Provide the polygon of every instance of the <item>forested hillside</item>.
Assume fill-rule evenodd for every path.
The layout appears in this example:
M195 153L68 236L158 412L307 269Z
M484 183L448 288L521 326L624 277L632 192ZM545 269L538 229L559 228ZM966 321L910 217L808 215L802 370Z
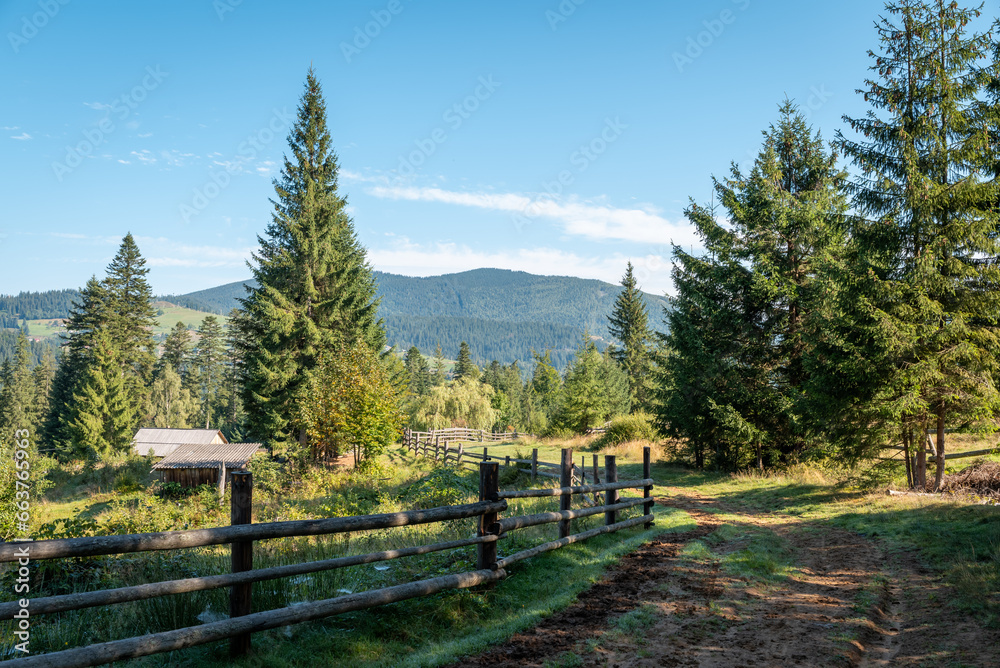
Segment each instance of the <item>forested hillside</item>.
M41 292L22 292L17 295L0 295L0 329L9 328L15 328L19 326L18 320L29 320L47 318L65 318L73 301L79 298L79 291L71 289Z
M609 339L607 318L622 287L600 281L570 277L544 276L499 269L479 269L461 273L421 278L374 272L379 288L380 316L385 318L389 343L404 351L413 345L430 354L439 342L444 351L453 354L462 340L469 344L473 358L482 361L498 360L503 363L531 360L531 350L542 351L552 349L552 361L559 368L563 367L577 347L584 330L603 339ZM244 283L238 282L184 295L163 297L167 301L190 308L224 314L238 305L236 299L246 295ZM661 328L665 299L644 293L644 299L654 328Z

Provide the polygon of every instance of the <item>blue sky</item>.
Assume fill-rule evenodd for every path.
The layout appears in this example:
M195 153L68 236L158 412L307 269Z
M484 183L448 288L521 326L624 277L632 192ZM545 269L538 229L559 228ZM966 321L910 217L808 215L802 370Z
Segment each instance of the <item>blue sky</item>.
M711 175L725 176L731 161L749 162L785 94L797 101L827 140L842 126L841 115L866 111L855 91L865 78L881 2L850 0L834 3L750 0L662 1L559 0L474 2L411 0L276 3L259 0L150 1L14 0L0 3L0 190L5 208L0 225L0 293L79 287L92 275L102 276L124 233L132 231L151 269L149 279L156 294L189 292L248 277L247 261L270 217L271 184L287 148L285 137L311 62L324 85L330 128L356 227L375 269L410 275L434 275L487 266L618 281L629 259L636 265L641 287L655 294L670 290L670 243L697 243L682 213L689 197L704 203L711 196Z

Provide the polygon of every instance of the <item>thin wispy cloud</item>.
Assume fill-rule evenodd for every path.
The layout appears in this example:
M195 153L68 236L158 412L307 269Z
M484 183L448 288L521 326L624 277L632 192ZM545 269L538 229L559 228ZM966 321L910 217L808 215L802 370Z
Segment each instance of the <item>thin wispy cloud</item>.
M147 260L147 264L152 267L229 268L245 268L247 261L256 247L242 247L199 245L190 245L176 242L164 237L136 237L136 241Z
M431 187L410 187L376 186L369 189L369 193L379 198L444 203L509 213L514 222L529 223L537 217L558 221L567 234L584 237L593 240L615 240L666 245L670 243L689 244L697 240L694 229L687 221L678 223L668 220L648 209L636 208L621 208L577 199L548 196L531 196L514 193L460 192Z
M28 140L32 139L32 136L26 132L23 132L23 133L19 135L11 136L11 139L18 140Z
M83 102L84 106L94 110L111 110L111 105L99 102Z

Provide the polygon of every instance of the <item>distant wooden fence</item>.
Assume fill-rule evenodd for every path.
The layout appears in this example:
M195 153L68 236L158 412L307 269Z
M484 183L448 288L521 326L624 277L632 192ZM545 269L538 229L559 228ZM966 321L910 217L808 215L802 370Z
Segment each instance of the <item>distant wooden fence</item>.
M546 462L538 459L538 449L533 447L530 459L520 459L506 455L497 457L489 455L489 446L483 446L480 454L473 450L476 446L466 446L471 442L482 442L492 440L513 440L517 434L492 434L478 430L447 429L427 432L405 430L402 441L405 447L416 455L427 457L446 464L453 464L457 466L485 461L495 460L509 467L524 465L528 467L518 469L530 475L533 482L539 477L560 479L562 463ZM581 455L580 467L571 463L571 481L576 482L587 483L588 475L585 455ZM598 455L594 454L589 474L591 483L598 484L602 476L598 463Z
M908 485L913 486L915 483L914 479L917 466L917 455L916 448L910 447L910 460L906 461L905 450L902 446L887 446L883 449L896 453L880 459L884 461L896 461L904 463L907 469L907 477ZM991 448L955 453L945 453L943 457L945 461L957 459L976 457L1000 453L1000 444ZM937 451L931 435L936 434L936 430L926 430L925 439L925 445L926 463L933 463L937 461ZM945 433L961 433L961 430L953 429L946 429Z
M225 527L142 534L89 537L0 544L0 563L18 562L26 548L32 560L88 557L231 544L232 573L30 599L30 615L36 616L226 587L230 588L230 618L206 624L5 661L12 668L84 668L230 639L230 656L244 655L250 648L252 633L423 596L498 581L506 576L505 569L518 561L595 536L639 525L652 526L653 481L650 477L649 448L645 448L642 480L618 481L614 456L605 456L606 483L590 485L570 485L572 451L563 451L560 488L505 491L499 489L499 461L482 461L479 465L479 502L460 505L376 515L250 524L252 477L248 472L233 473L231 525ZM453 574L251 614L252 583L464 547L477 546L477 570ZM325 535L440 522L479 517L477 536L471 538L253 570L253 541L284 537ZM496 542L519 528L559 522L559 539L499 558ZM510 498L559 496L561 510L517 517L500 518ZM576 534L570 533L572 519L605 513L605 525ZM604 493L603 505L573 510L570 503L574 495ZM0 603L0 620L13 620L21 608L17 601ZM619 522L618 512L641 505L644 515ZM643 488L643 497L619 498L619 489Z

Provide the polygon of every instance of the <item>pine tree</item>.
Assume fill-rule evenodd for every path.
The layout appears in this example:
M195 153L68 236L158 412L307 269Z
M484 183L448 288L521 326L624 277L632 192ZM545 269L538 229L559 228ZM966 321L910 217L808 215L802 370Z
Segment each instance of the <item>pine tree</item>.
M21 331L18 336L15 356L5 362L0 378L0 439L5 443L11 443L17 430L27 429L32 435L31 441L34 442L34 434L38 418L36 392L32 377L32 369L27 336Z
M251 432L273 444L305 448L306 434L298 408L320 354L354 342L363 342L374 351L382 351L386 342L382 322L377 317L378 302L373 274L346 210L346 200L338 193L338 165L326 123L326 109L318 79L310 68L295 122L288 137L291 156L286 156L280 178L274 180L276 197L271 221L264 237L258 237L260 247L253 257L252 271L258 285L240 302L247 317L238 321L248 329L242 335L253 344L245 358L247 380L244 395Z
M189 386L194 388L194 395L199 407L197 418L198 424L204 424L206 429L212 425L213 421L219 418L225 409L225 398L222 393L225 374L225 351L222 328L215 316L205 316L197 332L198 339L191 360L191 381Z
M648 325L648 315L642 294L636 283L632 263L628 261L626 272L621 281L622 290L616 299L612 313L609 317L609 332L622 346L614 350L612 356L624 370L629 379L632 411L648 406L650 381L649 376L650 363L649 342L651 335Z
M721 225L714 210L692 204L686 212L702 239L707 251L698 257L675 247L674 285L677 292L666 315L669 327L659 369L658 424L668 434L685 439L700 467L711 450L712 463L723 468L773 464L802 449L806 442L802 412L806 346L803 321L815 304L821 263L841 242L846 202L839 185L843 177L818 134L813 134L793 104L786 100L779 109L779 122L764 133L764 145L749 174L744 175L734 164L730 179L714 180L716 195L727 211L728 225Z
M466 342L462 341L460 344L458 355L453 371L453 375L456 380L463 378L478 378L479 374L479 368L472 362L470 348Z
M159 361L159 369L169 368L181 377L184 377L191 352L191 336L184 322L178 321L168 334L164 342L164 349Z
M566 369L564 381L564 400L559 418L561 424L580 433L597 426L616 415L628 413L630 400L628 378L609 355L599 352L590 337L585 335L574 359Z
M980 122L981 98L990 69L980 67L990 50L989 35L969 32L968 25L980 12L951 2L907 0L888 6L889 16L878 23L881 51L873 54L875 75L862 92L874 110L861 119L844 118L852 130L865 137L854 141L838 135L838 144L860 173L851 190L859 216L853 227L849 264L840 268L839 333L824 352L833 363L826 396L848 384L856 401L837 403L840 424L865 423L871 447L901 438L904 447L917 446L916 485L926 485L923 452L924 430L936 430L937 467L934 488L939 490L944 473L945 427L969 422L985 424L1000 405L996 383L998 340L995 331L1000 295L994 288L1000 279L997 263L986 260L998 256L995 167L990 150L990 123ZM850 435L837 434L849 443Z
M439 341L436 345L433 361L434 372L431 377L431 386L437 386L441 385L445 382L446 376L446 366L443 354L443 350Z
M85 452L76 450L73 443L73 434L67 421L73 406L73 397L82 374L86 353L97 331L106 326L109 318L107 289L93 275L80 292L79 301L74 300L65 324L67 334L63 335L61 359L53 379L48 413L45 417L42 432L42 442L60 452L63 457L82 456Z
M96 332L87 351L83 374L74 393L68 425L75 446L74 452L85 452L94 457L101 458L113 454L120 454L128 451L134 431L135 407L127 387L122 363L108 331L101 329Z
M155 325L155 311L151 305L152 291L145 277L149 272L131 233L127 233L123 239L118 251L107 269L107 275L103 282L106 292L107 323L109 334L117 350L119 360L125 371L124 379L138 409L148 394L148 388L156 361L156 345L151 331Z
M226 347L227 351L224 394L226 409L222 430L231 442L242 440L245 428L246 416L241 393L246 381L244 359L247 352L252 346L252 342L248 341L243 338L248 328L241 325L242 312L237 309L232 309L229 314L229 325L226 331Z
M431 382L429 366L426 359L414 345L405 353L405 362L408 378L408 385L410 393L419 396L423 396L429 392Z

